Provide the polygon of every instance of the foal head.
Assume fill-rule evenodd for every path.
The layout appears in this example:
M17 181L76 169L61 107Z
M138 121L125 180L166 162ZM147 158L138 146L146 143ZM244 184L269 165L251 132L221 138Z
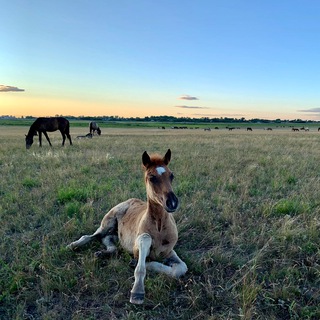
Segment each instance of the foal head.
M173 173L171 171L167 166L169 164L171 157L171 152L169 148L164 157L162 157L156 154L149 156L145 150L142 156L142 160L145 170L145 180L148 199L155 203L160 205L168 212L173 212L177 210L178 204L178 199L175 195L172 189L172 181L174 177Z

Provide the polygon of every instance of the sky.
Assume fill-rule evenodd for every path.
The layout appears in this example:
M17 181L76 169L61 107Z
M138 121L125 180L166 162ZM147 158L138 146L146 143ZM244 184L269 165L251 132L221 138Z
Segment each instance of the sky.
M167 115L179 117L216 117L320 120L320 0L270 0L266 1L250 0L163 0L159 1L143 0L67 0L44 1L40 0L11 0L0 2L0 115L27 116L81 115L96 116L144 117L154 115Z

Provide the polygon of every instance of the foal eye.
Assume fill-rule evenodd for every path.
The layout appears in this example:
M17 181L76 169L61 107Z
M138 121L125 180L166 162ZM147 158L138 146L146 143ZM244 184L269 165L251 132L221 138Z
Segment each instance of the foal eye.
M149 179L151 183L157 183L158 180L156 176L150 176L150 178Z

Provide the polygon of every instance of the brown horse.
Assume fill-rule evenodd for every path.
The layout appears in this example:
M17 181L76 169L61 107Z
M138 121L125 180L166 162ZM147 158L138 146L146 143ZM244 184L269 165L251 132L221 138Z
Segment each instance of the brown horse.
M49 138L47 132L53 132L59 130L61 133L63 139L62 146L64 146L66 135L69 140L71 146L72 144L71 137L69 131L70 124L68 120L62 117L53 117L47 118L41 117L37 118L31 126L28 133L25 138L26 142L26 148L29 149L33 143L33 137L39 133L39 146L42 147L42 133L44 134L50 146L52 146Z
M90 122L89 127L89 131L93 136L96 131L98 135L101 135L101 130L97 124L96 122Z
M116 251L115 241L120 240L120 244L138 260L134 273L135 279L130 298L130 302L136 304L142 304L144 300L144 279L146 275L146 269L164 273L174 278L178 278L187 272L187 266L178 256L174 250L178 237L177 227L172 214L178 208L178 200L172 189L173 174L167 166L170 162L171 154L170 148L163 158L158 155L149 156L145 151L142 156L142 162L145 170L144 174L147 194L147 202L144 202L139 199L132 198L115 206L103 217L100 227L91 235L84 235L78 240L68 245L68 248L75 249L95 239L101 240L107 249L96 254L109 254ZM146 262L147 256L152 261Z

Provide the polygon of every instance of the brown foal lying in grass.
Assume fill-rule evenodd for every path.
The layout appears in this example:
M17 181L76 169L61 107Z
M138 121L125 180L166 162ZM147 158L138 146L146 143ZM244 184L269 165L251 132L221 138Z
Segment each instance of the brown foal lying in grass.
M144 280L146 273L146 269L164 273L172 277L177 278L183 275L187 272L187 265L181 260L173 249L178 239L178 234L175 221L171 213L175 212L178 206L178 200L172 189L173 174L168 167L171 157L170 148L163 158L158 155L149 156L145 151L142 156L147 196L147 202L137 199L130 199L117 205L108 212L104 217L99 228L91 235L84 235L78 240L68 245L69 248L74 249L87 243L94 239L100 239L107 249L103 252L112 253L116 251L116 246L115 241L119 240L121 245L128 251L133 254L135 259L138 261L134 271L135 281L131 292L130 303L143 304L145 292L144 287ZM151 262L145 261L148 256Z

